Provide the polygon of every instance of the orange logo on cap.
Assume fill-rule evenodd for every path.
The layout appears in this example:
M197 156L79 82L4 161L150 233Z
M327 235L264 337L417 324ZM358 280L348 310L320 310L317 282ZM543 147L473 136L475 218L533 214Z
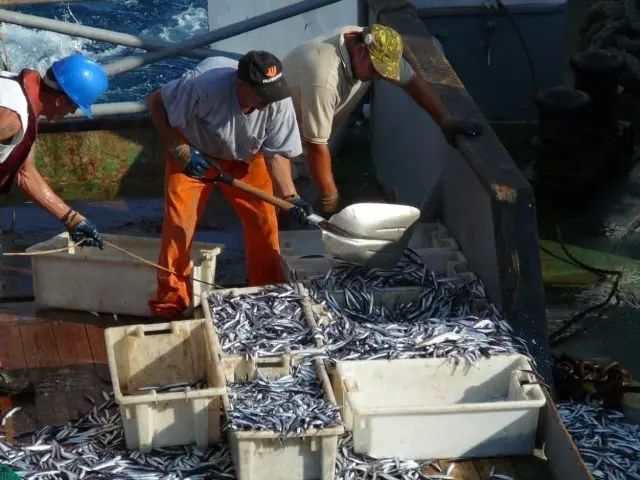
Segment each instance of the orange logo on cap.
M277 67L274 65L273 65L269 67L265 73L265 75L267 78L271 78L275 76L277 73Z

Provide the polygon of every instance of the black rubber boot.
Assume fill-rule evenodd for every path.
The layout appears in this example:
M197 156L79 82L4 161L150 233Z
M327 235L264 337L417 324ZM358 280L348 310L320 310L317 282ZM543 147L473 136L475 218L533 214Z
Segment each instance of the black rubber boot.
M0 395L16 396L21 394L28 393L33 391L33 385L29 382L27 378L17 376L2 368L0 368Z

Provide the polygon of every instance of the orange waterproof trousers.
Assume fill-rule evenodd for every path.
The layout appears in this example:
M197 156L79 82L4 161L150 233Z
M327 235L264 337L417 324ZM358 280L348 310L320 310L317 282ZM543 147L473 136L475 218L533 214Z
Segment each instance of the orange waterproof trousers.
M156 299L149 302L152 315L169 319L178 318L191 305L192 291L191 283L187 278L191 275L190 252L196 228L213 188L218 187L239 216L243 227L248 279L250 286L284 282L284 277L279 257L278 225L274 207L226 184L205 183L184 174L181 166L168 152L165 157L165 196L161 248L158 264L182 276L158 270ZM260 153L248 162L219 160L218 164L226 174L271 194L272 185L264 157ZM213 168L206 175L211 178L217 176Z

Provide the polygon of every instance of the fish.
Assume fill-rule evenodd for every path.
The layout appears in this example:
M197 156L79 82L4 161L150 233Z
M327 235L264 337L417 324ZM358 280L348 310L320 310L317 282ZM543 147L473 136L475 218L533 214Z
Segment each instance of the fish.
M495 466L492 466L489 473L489 479L504 480L512 480L514 479L510 476L505 474L496 473L496 471Z
M275 432L277 438L283 439L292 436L303 434L308 431L342 425L338 406L325 400L322 386L317 374L316 367L312 360L304 359L300 364L291 366L291 374L277 378L266 378L259 369L255 379L231 382L228 387L230 404L228 415L228 424L225 428L244 431L249 430Z
M616 410L606 409L596 404L566 401L557 403L558 412L569 433L572 437L593 477L597 480L622 479L640 480L640 424L626 423L624 414Z
M473 314L469 305L452 310L448 306L445 314L434 313L433 298L451 305L455 304L452 298L446 299L446 292L435 292L426 287L413 302L395 304L390 306L372 301L378 291L365 287L351 289L345 297L352 300L343 302L338 298L339 294L328 291L310 290L311 296L314 300L313 315L316 333L329 358L334 361L351 360L410 358L444 358L467 367L475 365L481 357L487 358L493 355L522 354L529 358L535 369L535 361L530 355L525 341L515 336L505 326L506 322L497 317L485 318Z
M529 352L526 341L514 335L512 329L496 307L486 296L486 288L477 277L443 276L430 271L416 252L407 248L405 254L396 268L385 270L339 261L325 274L310 278L307 288L298 289L294 283L267 286L253 293L211 292L208 301L215 330L219 336L223 352L227 355L241 354L251 358L297 350L311 351L314 346L318 349L308 356L327 359L331 363L341 360L389 359L404 358L445 358L455 364L470 367L477 364L479 359L496 355L523 354L537 367ZM410 287L419 291L412 300L385 302L379 299L397 287ZM309 311L303 307L307 300L310 306Z
M292 284L267 285L258 292L235 294L231 291L224 294L214 291L209 294L208 301L215 330L219 337L223 352L228 355L247 355L254 358L263 355L272 355L276 353L284 353L286 349L303 349L317 347L304 314L301 295Z
M514 335L513 331L496 306L487 299L486 290L479 278L458 276L446 277L429 270L417 253L408 248L396 268L384 270L338 261L325 274L309 278L307 292L312 302L312 328L319 343L326 348L326 354L331 361L350 360L441 357L466 367L476 365L479 358L495 355L522 354L529 358L534 369L535 361L529 353L526 341ZM383 298L408 292L400 287L412 288L412 299L401 301Z
M187 390L198 390L210 387L205 379L199 379L194 381L188 381L176 382L164 385L147 385L138 387L130 392L126 392L126 394L145 394L154 390L156 393L179 392L183 392Z
M4 414L0 423L1 426L5 426L7 420L10 418L22 409L22 407L18 406L11 409Z
M380 479L389 480L452 479L449 470L445 475L439 474L430 475L422 472L430 466L440 472L440 468L432 461L421 462L396 458L373 458L363 454L355 453L353 447L353 437L351 432L346 432L338 441L335 476L335 480L375 480Z
M97 479L176 480L180 478L232 480L236 479L230 449L224 443L200 449L193 445L156 449L147 454L127 449L119 411L112 401L105 407L94 407L85 415L59 426L47 426L31 434L30 440L25 438L16 444L0 441L0 462L9 465L20 478L68 480Z

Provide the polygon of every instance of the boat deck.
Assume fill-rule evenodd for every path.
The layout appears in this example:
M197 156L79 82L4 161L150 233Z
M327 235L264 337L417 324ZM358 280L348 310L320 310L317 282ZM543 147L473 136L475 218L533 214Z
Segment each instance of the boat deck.
M85 396L90 396L100 404L103 391L111 392L111 384L104 338L104 328L144 322L140 317L114 316L106 314L96 316L88 312L40 309L32 302L0 304L0 360L5 368L20 370L27 373L34 385L34 394L12 399L0 396L0 409L4 413L14 406L22 406L21 410L7 420L5 427L7 440L19 442L21 438L47 425L60 425L85 413L93 406ZM496 473L520 480L553 478L546 461L536 456L490 458L472 461L456 461L452 475L455 480L486 480L493 467ZM449 465L448 461L439 461L440 466L444 473ZM428 473L440 473L429 467Z

